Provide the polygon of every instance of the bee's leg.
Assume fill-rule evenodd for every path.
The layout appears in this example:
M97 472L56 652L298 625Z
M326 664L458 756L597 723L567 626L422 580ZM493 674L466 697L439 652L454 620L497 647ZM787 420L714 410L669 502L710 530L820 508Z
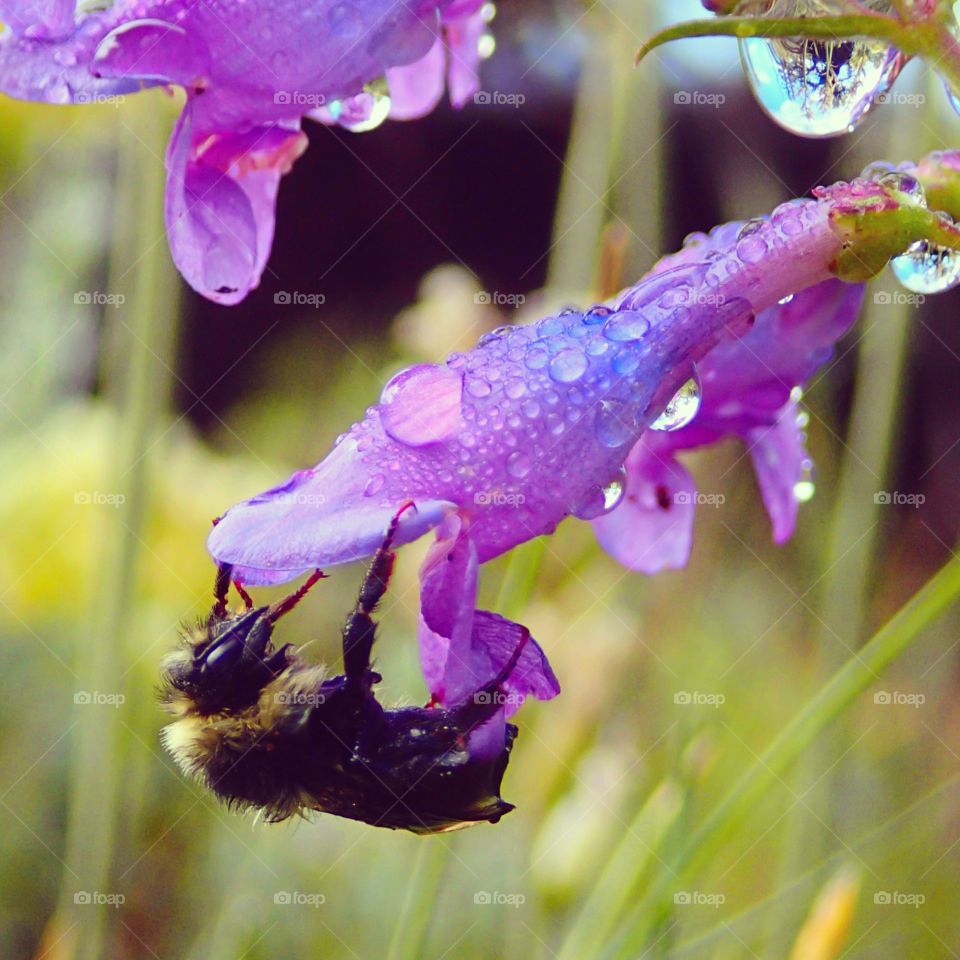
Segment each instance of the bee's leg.
M454 725L464 731L469 730L491 718L504 704L501 688L513 672L531 636L529 629L523 628L522 635L509 659L496 676L475 691L467 698L451 710Z
M401 516L414 505L412 501L403 504L391 521L381 545L372 559L362 583L356 606L347 618L343 630L343 655L345 675L351 683L367 684L370 667L370 659L375 636L376 625L372 618L375 608L386 592L393 568L395 557L392 547Z
M253 609L254 605L253 599L240 582L234 581L233 585L239 595L244 603L246 611Z
M230 587L233 568L231 564L218 564L214 587L215 603L210 617L210 621L223 620L226 614L227 604L227 597Z
M316 569L300 588L268 608L264 617L271 625L281 617L292 610L318 581L327 577L321 570ZM241 591L241 595L245 597L245 592Z

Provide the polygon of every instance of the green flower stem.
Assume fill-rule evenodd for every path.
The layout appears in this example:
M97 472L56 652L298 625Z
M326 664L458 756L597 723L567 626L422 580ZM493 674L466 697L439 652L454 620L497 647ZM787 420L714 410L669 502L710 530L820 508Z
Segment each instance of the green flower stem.
M960 596L960 556L955 556L882 627L864 648L849 659L805 706L763 752L675 856L671 863L662 868L644 898L626 922L607 956L619 958L634 957L649 944L655 931L667 916L672 892L683 879L718 852L734 832L744 826L752 809L829 724L867 688Z
M102 574L88 633L77 640L76 668L80 689L120 692L124 652L135 623L133 612L143 529L150 498L147 455L165 415L177 302L169 293L177 288L164 238L163 211L164 170L161 161L168 128L166 112L150 98L144 109L126 115L135 118L138 131L122 130L118 147L119 179L116 197L118 224L111 262L111 293L124 292L125 302L108 310L107 356L104 365L105 393L117 411L110 489L126 498L109 518L97 556ZM77 736L69 795L64 878L56 927L68 932L76 960L98 960L111 954L109 924L117 914L115 908L74 895L120 893L113 885L113 866L121 820L123 711L81 705L77 709Z

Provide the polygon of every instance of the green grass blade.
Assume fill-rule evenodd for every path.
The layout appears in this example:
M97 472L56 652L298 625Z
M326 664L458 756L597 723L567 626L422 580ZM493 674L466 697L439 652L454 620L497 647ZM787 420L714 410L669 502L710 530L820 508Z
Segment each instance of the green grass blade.
M687 873L715 854L742 825L745 817L771 786L803 752L823 729L836 717L921 635L922 631L939 617L960 594L960 556L955 556L880 629L863 649L848 660L780 733L679 851L671 868L663 870L625 925L611 954L617 957L635 956L665 916L670 894L680 875Z

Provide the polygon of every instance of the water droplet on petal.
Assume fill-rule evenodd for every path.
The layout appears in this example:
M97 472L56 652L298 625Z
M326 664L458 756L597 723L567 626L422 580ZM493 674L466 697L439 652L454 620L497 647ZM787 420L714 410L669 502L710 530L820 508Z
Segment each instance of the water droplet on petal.
M650 323L643 314L637 311L627 310L616 313L607 320L603 328L603 336L614 342L625 342L637 340L644 336L650 328Z
M532 461L530 455L521 451L516 451L511 453L507 460L507 472L512 476L518 479L524 478L529 472L532 465Z
M926 241L918 241L910 246L904 254L891 260L891 267L900 284L912 292L923 294L937 294L955 287L960 281L960 251L945 247Z
M627 474L625 466L621 466L617 475L607 484L603 488L603 495L604 499L603 512L608 513L617 507L623 499L625 494Z
M904 59L900 52L884 41L870 38L828 40L819 38L786 37L773 39L753 38L739 40L744 70L758 102L777 123L794 133L809 137L828 137L848 132L862 119L876 99L888 89L903 65ZM815 17L843 12L844 6L839 0L773 0L766 13L771 18L806 16ZM892 9L891 0L864 0L866 7L885 13Z
M461 374L445 365L422 364L402 370L388 382L381 395L379 413L384 429L391 438L408 446L417 447L448 440L462 428L461 408L463 381Z
M612 310L607 305L595 305L585 312L583 316L583 323L589 325L594 325L602 323L612 314Z
M466 390L472 397L481 398L488 396L491 392L491 387L488 381L477 376L471 376L468 380Z
M377 128L388 118L392 104L386 80L382 78L366 85L363 92L347 101L335 101L329 105L329 112L343 128L355 133L368 132Z
M523 380L518 377L514 377L507 380L504 386L505 395L510 399L518 399L526 393L526 386Z
M573 383L580 379L588 369L588 360L581 350L574 348L565 348L556 354L550 362L549 373L552 379L560 383Z
M778 303L780 305L786 305L790 303L794 298L794 294L789 294L779 300Z
M691 378L680 388L664 409L660 415L651 425L651 429L666 432L678 430L689 424L695 417L700 407L701 395L700 387L696 378Z
M636 421L630 407L625 403L615 400L602 401L594 423L594 431L599 442L605 446L614 449L625 445L633 438L636 426Z
M887 187L908 195L919 204L926 207L927 203L923 186L912 174L900 171L882 174L878 179L880 183Z
M802 503L809 502L815 494L816 486L811 480L800 480L795 483L793 489L793 493L796 500Z
M370 477L365 486L363 492L364 496L373 496L381 490L385 483L385 477L381 474L377 474Z

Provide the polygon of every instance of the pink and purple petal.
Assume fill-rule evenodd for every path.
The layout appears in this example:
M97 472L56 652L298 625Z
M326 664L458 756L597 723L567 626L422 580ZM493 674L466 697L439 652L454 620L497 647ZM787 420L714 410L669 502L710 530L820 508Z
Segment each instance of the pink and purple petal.
M275 203L280 180L307 145L305 135L298 129L275 125L255 128L243 134L229 133L198 138L193 135L192 106L188 103L171 141L167 162L166 223L173 259L189 284L208 298L225 305L240 302L259 282L271 248L275 221Z
M691 549L696 496L696 487L690 473L675 460L672 446L660 435L647 433L632 449L625 462L626 476L623 500L613 511L592 521L595 533L603 549L626 568L652 575L664 569L679 569L686 565Z

